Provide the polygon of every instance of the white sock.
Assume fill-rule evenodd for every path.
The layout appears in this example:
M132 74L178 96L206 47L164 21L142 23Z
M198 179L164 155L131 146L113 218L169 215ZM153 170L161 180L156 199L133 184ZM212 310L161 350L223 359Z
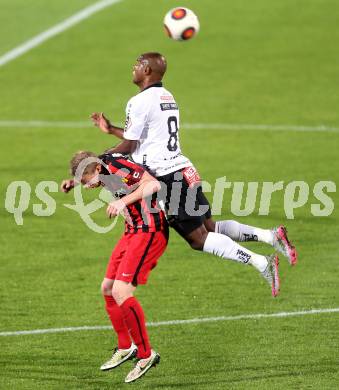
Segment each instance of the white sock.
M210 253L222 258L234 260L240 262L244 264L251 264L261 272L265 270L267 266L267 260L265 256L259 255L241 246L234 241L228 236L216 233L208 233L203 249L204 252Z
M247 241L258 241L273 245L273 234L271 230L254 227L247 225L241 224L235 221L231 220L226 220L224 221L217 221L215 225L215 232L226 235L236 241L242 242Z

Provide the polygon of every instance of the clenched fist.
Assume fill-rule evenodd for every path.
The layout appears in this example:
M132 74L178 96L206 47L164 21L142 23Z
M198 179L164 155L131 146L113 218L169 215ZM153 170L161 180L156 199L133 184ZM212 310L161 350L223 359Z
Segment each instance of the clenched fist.
M74 180L72 179L67 179L62 181L60 188L62 192L67 193L73 189L75 185Z

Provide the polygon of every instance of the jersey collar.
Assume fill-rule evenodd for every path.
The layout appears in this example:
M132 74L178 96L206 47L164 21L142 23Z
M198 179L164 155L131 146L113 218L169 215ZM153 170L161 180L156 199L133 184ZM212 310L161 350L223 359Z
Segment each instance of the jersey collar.
M142 92L150 88L155 87L162 87L163 85L163 83L162 82L159 82L152 84L145 88L141 91L139 92Z

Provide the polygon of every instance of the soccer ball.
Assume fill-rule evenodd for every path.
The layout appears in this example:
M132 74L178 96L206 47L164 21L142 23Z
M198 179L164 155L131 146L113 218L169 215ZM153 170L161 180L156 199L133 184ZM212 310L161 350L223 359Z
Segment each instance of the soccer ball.
M200 26L199 21L197 17L193 11L187 8L181 7L176 8L172 9L165 15L164 22L165 31L169 37L175 40L181 41L182 40L188 40L194 37L198 33Z

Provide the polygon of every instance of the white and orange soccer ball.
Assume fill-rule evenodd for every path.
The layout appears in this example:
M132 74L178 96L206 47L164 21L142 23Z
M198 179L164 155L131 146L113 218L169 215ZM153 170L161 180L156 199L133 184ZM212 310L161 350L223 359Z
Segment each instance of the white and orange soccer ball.
M200 24L198 18L195 13L191 10L187 8L181 7L176 8L172 9L165 15L164 22L165 31L169 37L177 41L188 40L194 37L198 33L200 28Z

